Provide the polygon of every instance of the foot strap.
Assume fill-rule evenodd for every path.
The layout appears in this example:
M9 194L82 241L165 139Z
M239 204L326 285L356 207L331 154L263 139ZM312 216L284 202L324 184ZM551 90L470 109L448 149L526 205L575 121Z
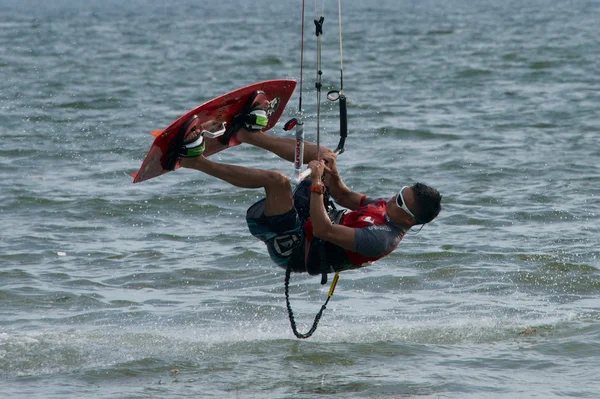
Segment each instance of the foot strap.
M261 109L255 109L244 115L240 115L236 116L234 123L239 123L246 129L252 131L258 131L264 129L268 124L268 116L266 111Z
M258 90L251 95L241 112L233 118L231 126L227 130L219 139L220 143L227 146L234 135L242 128L252 131L258 131L264 128L268 125L268 116L266 111L260 107L267 105L268 99L264 91Z
M190 142L183 144L181 150L180 148L179 155L182 157L188 158L200 156L204 152L205 148L205 141L201 133L197 138Z

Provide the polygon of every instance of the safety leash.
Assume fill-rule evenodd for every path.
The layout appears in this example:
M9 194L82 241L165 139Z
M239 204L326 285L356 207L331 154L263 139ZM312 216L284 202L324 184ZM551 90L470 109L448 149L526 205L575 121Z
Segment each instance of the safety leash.
M332 281L327 298L320 310L315 317L313 324L309 331L306 333L300 333L297 328L293 312L290 301L289 294L289 284L292 268L289 264L286 270L285 283L285 290L286 304L288 312L290 322L293 332L297 338L301 339L305 339L311 337L316 330L319 322L326 307L333 294L339 278L339 273L336 273Z

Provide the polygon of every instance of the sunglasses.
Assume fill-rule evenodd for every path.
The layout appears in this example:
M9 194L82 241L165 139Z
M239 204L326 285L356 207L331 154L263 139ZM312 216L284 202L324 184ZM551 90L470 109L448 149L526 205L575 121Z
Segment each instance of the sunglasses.
M404 189L408 188L408 186L403 186L396 197L396 202L397 206L403 210L409 215L415 219L419 224L424 224L423 222L412 213L406 205L405 201L402 194Z

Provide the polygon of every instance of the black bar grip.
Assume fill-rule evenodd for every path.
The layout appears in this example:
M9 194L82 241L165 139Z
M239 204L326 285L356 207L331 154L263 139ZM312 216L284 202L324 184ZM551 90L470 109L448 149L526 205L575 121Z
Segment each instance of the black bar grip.
M340 116L340 137L345 138L346 138L348 134L347 117L347 105L346 98L344 94L341 94L339 98L340 104L339 102Z

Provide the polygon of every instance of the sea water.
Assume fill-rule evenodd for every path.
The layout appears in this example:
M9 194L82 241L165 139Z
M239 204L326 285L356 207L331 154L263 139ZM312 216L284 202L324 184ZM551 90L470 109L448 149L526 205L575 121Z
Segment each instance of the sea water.
M349 136L338 165L345 182L354 191L388 199L402 186L420 181L438 188L443 195L443 212L418 234L408 234L395 252L367 268L344 273L315 334L308 340L296 340L290 329L284 298L284 271L271 263L263 244L247 233L245 209L263 196L262 190L239 189L197 172L183 169L134 186L129 173L136 171L152 142L151 131L164 128L186 111L221 94L261 80L302 77L303 111L307 140L316 140L317 115L315 10L313 2L307 2L302 76L300 65L302 21L300 1L149 1L0 0L0 398L406 398L502 398L599 397L600 344L599 275L600 149L600 53L598 49L600 3L593 1L344 1L342 5L344 91L348 98ZM337 1L325 1L322 52L323 92L341 87ZM307 330L328 292L315 276L293 275L290 292L299 330ZM262 150L243 145L214 156L218 161L291 173L294 166ZM333 148L338 142L338 106L322 97L319 130L321 143ZM292 137L281 128L284 121L298 115L299 85L273 135Z

